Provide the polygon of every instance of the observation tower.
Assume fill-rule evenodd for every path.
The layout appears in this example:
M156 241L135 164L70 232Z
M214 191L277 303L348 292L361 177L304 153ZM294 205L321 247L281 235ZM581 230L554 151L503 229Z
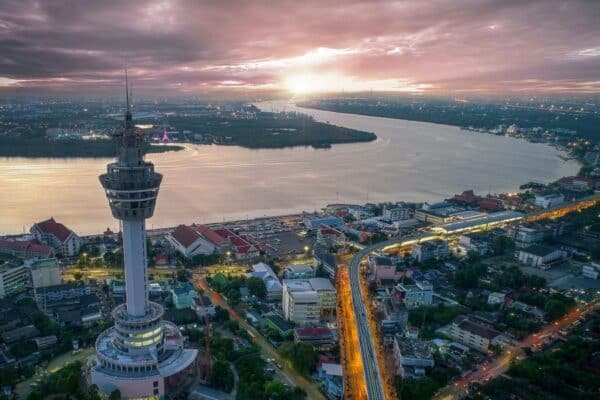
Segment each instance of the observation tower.
M142 134L137 132L133 123L126 76L126 87L127 107L123 129L115 135L117 146L117 161L107 164L107 172L98 177L106 193L113 217L120 221L123 241L123 248L126 302L115 307L111 314L116 324L100 334L96 341L96 360L90 371L91 382L97 385L106 395L118 388L122 397L128 399L162 399L171 389L181 385L188 375L194 374L197 363L198 350L184 348L182 335L175 324L163 320L164 309L161 305L149 300L145 220L152 217L163 175L154 171L154 164L144 160L144 142Z

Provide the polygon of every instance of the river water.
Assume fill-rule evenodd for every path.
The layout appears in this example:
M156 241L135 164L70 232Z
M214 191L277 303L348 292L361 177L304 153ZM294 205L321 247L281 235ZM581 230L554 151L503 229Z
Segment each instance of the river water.
M253 150L231 146L188 145L185 151L147 155L164 177L154 217L148 221L148 228L173 226L180 223L202 223L317 210L327 204L336 202L359 203L391 200L422 201L436 201L471 188L480 193L514 191L523 183L530 181L549 182L559 177L576 173L579 165L574 161L564 159L564 154L552 147L504 137L463 131L455 127L425 123L297 108L287 102L265 102L257 105L266 111L275 110L300 111L314 116L316 120L376 133L378 138L375 142L335 145L330 149L314 149L310 147ZM53 216L81 234L97 233L108 227L116 229L118 225L112 218L97 176L104 171L108 159L48 159L0 158L0 234L16 233L28 230L32 223Z

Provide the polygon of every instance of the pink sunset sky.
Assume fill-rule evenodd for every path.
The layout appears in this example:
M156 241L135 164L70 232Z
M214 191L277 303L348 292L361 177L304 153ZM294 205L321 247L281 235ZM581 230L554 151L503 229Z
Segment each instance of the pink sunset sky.
M124 68L127 64L136 89L143 92L194 94L212 91L258 91L320 92L387 91L427 93L498 94L503 93L578 94L596 93L600 88L600 1L510 1L460 0L406 1L119 1L3 0L0 4L0 92L23 91L111 91L122 85Z

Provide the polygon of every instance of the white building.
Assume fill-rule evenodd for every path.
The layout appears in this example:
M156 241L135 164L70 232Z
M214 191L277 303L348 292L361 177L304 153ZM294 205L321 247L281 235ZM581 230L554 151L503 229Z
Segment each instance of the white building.
M316 271L312 266L308 265L287 265L284 270L284 279L307 279L315 277Z
M595 263L591 263L591 264L584 265L582 268L582 275L585 277L593 279L598 279L600 275L600 264Z
M534 200L534 204L545 209L553 207L562 204L564 201L564 195L560 194L550 194L546 195L536 195Z
M439 259L447 257L449 253L448 245L445 241L438 239L433 240L420 243L416 243L412 245L412 255L416 261L421 262L426 261L430 259Z
M26 260L26 264L30 271L31 275L31 280L34 290L42 287L46 287L58 285L61 283L61 274L57 259L55 258L48 258L44 259Z
M396 374L404 378L408 376L419 377L425 375L425 368L432 368L435 364L431 351L427 342L417 338L407 338L401 335L395 335L393 342L393 355Z
M336 303L336 293L335 289L329 280L324 278L314 278L306 280L283 280L282 307L285 319L296 322L300 325L315 324L319 322L321 315L334 312Z
M355 207L348 210L350 214L351 215L358 221L360 221L366 219L371 218L374 216L374 212L369 208L365 207Z
M411 285L399 283L395 288L395 295L399 297L408 309L413 309L423 305L431 305L433 300L433 286L429 283L425 281L417 281L415 284Z
M54 218L50 218L50 219L34 224L30 230L31 233L38 242L52 247L58 255L65 257L72 257L78 255L81 247L83 244L83 240L71 230L64 225L55 221Z
M491 247L489 242L484 235L474 234L464 234L459 237L458 249L460 253L466 254L470 252L475 252L481 256L485 256L487 254L491 252Z
M483 352L487 352L491 344L499 343L500 332L497 331L488 326L468 317L458 317L452 324L448 334L451 338L468 347Z
M382 215L383 219L387 221L393 222L410 219L412 215L412 210L408 208L402 207L391 207L389 208L385 208Z
M565 251L542 245L533 245L524 249L518 250L517 257L520 262L526 265L545 269L549 268L552 263L562 259L565 257Z
M172 244L175 250L181 253L184 257L189 258L199 255L210 255L215 253L216 248L215 244L203 237L195 228L184 225L179 225L175 230L166 236L167 240Z
M265 284L266 289L267 293L267 300L270 301L282 300L283 287L279 279L270 266L262 262L252 265L252 272L248 273L246 277L256 277L262 279Z
M488 295L487 304L492 305L504 304L506 298L506 294L498 292L493 292Z
M19 264L7 263L7 264L0 266L0 298L3 298L19 292L23 290L28 286L30 274L29 269L23 264Z

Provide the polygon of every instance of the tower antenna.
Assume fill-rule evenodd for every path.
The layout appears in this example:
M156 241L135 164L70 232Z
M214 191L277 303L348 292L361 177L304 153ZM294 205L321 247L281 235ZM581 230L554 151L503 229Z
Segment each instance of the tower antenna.
M130 108L129 89L128 76L128 71L126 66L125 70L125 74L126 92L126 97L127 109L129 112Z

